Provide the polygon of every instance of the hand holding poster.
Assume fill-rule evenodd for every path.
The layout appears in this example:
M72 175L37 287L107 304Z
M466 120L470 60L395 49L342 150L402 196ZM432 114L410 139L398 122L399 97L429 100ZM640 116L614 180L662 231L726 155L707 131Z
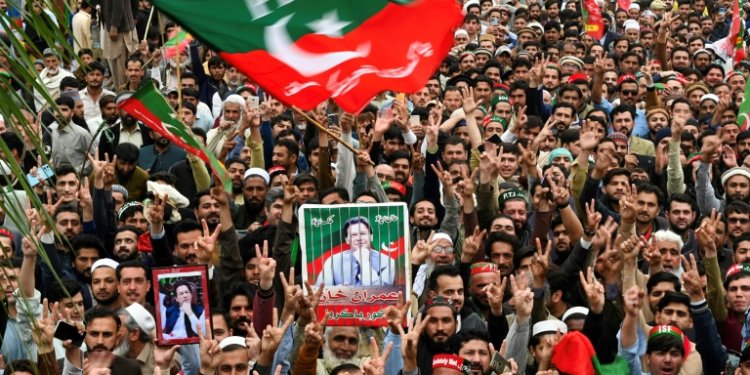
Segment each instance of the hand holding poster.
M400 292L407 296L410 288L408 253L407 209L405 204L386 203L366 206L356 205L303 205L300 209L300 231L302 250L303 279L314 285L325 285L317 313L319 317L327 316L328 325L371 326L385 326L382 310L389 305L395 305L398 301Z
M169 268L157 268L153 270L152 280L155 300L155 311L157 319L157 336L160 345L187 344L194 344L200 342L197 325L205 326L206 317L210 317L209 306L208 272L206 265L198 266L175 267ZM210 332L211 327L203 327L204 331Z

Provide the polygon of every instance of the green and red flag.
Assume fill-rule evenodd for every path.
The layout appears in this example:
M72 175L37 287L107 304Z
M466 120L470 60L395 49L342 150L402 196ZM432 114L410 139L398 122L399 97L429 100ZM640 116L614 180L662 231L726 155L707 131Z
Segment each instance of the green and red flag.
M593 38L597 40L601 39L605 32L603 20L601 11L601 7L597 4L596 0L584 0L581 8L586 32L588 34Z
M274 2L255 0L155 0L154 5L199 39L218 52L223 59L247 75L273 96L286 104L309 110L331 97L346 111L357 112L370 102L373 97L382 91L413 92L420 89L437 68L453 44L453 29L461 24L463 16L456 0L378 0L356 1L326 0L278 0Z
M732 21L728 35L714 43L714 47L716 47L716 54L724 60L724 67L726 72L733 70L734 66L745 59L745 48L744 44L745 26L744 10L738 0L733 1Z
M737 117L737 123L741 131L744 131L750 129L750 81L747 82L745 90L743 100L739 108L739 113Z
M171 58L180 54L187 49L188 45L194 38L188 33L180 28L177 28L170 34L169 39L164 45L164 50L163 54L166 59L171 59Z
M209 163L217 179L227 191L231 191L232 186L231 179L222 163L208 150L203 146L202 142L195 138L189 128L177 119L177 114L159 91L155 89L154 84L145 84L127 100L120 104L118 108L125 111L138 120L142 122L151 129L170 140L175 145L182 148L188 153L192 154Z

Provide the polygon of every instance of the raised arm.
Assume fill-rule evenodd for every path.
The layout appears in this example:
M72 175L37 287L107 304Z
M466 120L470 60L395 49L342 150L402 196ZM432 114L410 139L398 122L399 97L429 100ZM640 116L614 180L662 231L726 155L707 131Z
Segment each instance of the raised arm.
M667 191L670 196L676 193L684 193L686 189L683 170L680 159L680 147L682 130L685 124L685 120L681 117L673 117L671 127L672 134L670 142L668 146L667 184Z
M715 196L715 192L711 183L711 179L710 175L712 164L713 155L721 149L722 142L718 136L707 136L703 138L703 142L700 154L700 160L696 176L696 196L700 214L707 215L713 210L721 210L721 201Z

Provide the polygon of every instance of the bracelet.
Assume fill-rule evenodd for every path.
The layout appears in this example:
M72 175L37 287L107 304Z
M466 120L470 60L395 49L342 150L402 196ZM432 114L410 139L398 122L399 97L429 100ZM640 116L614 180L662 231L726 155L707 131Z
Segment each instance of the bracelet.
M566 204L561 205L557 205L558 210L562 210L568 207L569 207L569 202L564 203Z
M595 236L596 232L596 230L592 231L587 230L589 229L584 229L584 235L588 237L593 238Z

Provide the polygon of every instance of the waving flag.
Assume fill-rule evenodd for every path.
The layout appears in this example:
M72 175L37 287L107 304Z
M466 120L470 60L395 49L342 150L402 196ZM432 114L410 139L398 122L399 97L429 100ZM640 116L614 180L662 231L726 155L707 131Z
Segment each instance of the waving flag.
M188 48L187 47L193 39L191 35L180 28L178 28L171 33L168 41L164 45L164 56L166 59L170 59L175 56L179 55Z
M585 31L593 38L597 40L601 39L605 32L603 20L600 7L596 2L596 0L584 0L582 8L582 13L585 26ZM627 8L625 8L626 12Z
M231 179L222 163L195 138L187 127L177 118L177 114L158 90L150 83L144 85L130 98L117 107L125 111L138 120L142 122L151 129L165 137L177 146L182 148L188 153L195 155L211 165L214 174L228 192L232 187Z
M744 38L745 30L744 11L743 7L739 5L739 0L734 0L731 27L728 35L714 43L717 55L724 60L725 73L731 71L737 63L745 59L745 51Z
M737 124L742 132L750 128L750 80L746 85L744 96L741 104L739 110L739 114L737 118Z
M420 89L434 72L453 44L452 30L462 22L463 16L455 0L378 0L356 1L326 0L278 0L273 2L253 0L155 0L154 5L182 25L185 29L217 51L223 59L250 77L272 95L286 104L308 109L331 97L346 111L355 112L367 105L374 96L385 90L412 92Z

